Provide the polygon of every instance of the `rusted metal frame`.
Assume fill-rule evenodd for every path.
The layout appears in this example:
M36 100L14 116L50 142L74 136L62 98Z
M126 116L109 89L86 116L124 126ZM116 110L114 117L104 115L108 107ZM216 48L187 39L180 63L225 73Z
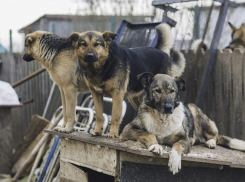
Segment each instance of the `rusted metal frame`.
M216 57L217 51L218 46L223 28L223 27L226 17L230 3L230 1L228 0L222 0L222 6L221 4L219 15L216 26L214 32L213 38L211 44L208 59L209 57L209 60L206 65L204 69L201 81L200 86L198 89L197 97L195 103L198 107L202 108L203 103L208 85L210 77L214 63ZM220 2L221 0L215 0Z

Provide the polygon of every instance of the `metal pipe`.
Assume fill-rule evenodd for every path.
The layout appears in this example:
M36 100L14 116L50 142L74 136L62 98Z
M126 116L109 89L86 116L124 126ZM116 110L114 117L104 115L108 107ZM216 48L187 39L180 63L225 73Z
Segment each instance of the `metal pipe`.
M50 103L51 102L51 98L52 98L54 92L55 86L56 85L55 82L53 82L50 92L47 102L45 106L44 111L42 117L44 117L45 119L47 111Z

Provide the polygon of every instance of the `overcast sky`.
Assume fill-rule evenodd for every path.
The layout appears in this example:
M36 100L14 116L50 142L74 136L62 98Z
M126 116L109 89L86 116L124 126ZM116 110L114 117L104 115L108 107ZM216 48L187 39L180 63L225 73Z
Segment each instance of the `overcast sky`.
M78 8L83 9L84 3L78 0L0 0L0 42L3 46L9 50L9 30L12 29L13 45L13 51L18 52L23 50L24 44L23 46L24 35L18 32L18 30L28 25L36 20L45 14L76 14ZM245 2L245 0L236 0L236 2Z
M75 14L78 6L77 0L0 0L0 42L3 46L9 50L9 30L12 29L13 43L13 51L16 52L23 50L23 34L19 33L18 34L18 30L33 22L45 14Z

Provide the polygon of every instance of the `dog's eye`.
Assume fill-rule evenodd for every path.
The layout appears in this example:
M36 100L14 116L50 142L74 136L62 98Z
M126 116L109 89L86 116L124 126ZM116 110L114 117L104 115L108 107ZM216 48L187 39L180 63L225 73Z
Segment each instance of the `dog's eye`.
M83 42L80 44L84 47L86 47L88 45L84 42Z
M86 42L78 42L78 44L79 48L81 46L86 47L86 45L87 47Z
M174 90L170 90L170 93L174 93L176 91Z
M161 90L160 89L156 89L155 92L160 93L161 93Z
M99 43L95 43L94 46L95 47L99 46L101 44Z

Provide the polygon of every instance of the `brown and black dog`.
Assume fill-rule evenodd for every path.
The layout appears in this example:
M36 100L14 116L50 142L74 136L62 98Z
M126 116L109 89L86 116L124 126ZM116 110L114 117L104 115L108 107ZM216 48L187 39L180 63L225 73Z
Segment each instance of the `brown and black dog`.
M56 35L52 33L43 31L37 31L29 34L25 37L25 46L27 49L23 57L24 60L28 62L35 60L38 60L47 70L51 78L59 87L61 94L63 109L63 113L64 121L62 127L57 127L53 130L69 133L73 131L73 127L75 122L75 110L78 92L84 92L82 93L90 92L83 78L83 71L81 66L74 55L74 46L70 42L68 38L63 38Z
M149 47L139 47L130 49L117 44L114 40L116 38L117 34L107 31L103 33L94 31L81 33L74 33L70 36L70 40L75 48L75 54L84 69L83 76L92 94L94 102L96 114L96 124L95 129L90 133L93 135L101 135L103 130L103 95L112 97L113 101L112 111L111 128L108 137L118 137L118 131L120 123L123 99L127 97L134 108L137 109L140 103L142 96L143 88L139 82L137 82L137 75L146 71L153 73L153 74L162 73L168 74L174 76L179 76L183 73L185 66L185 60L183 56L180 52L175 51L174 60L170 61L168 54L174 42L173 37L170 31L170 27L166 24L162 24L157 27L158 35L158 41L155 48Z
M218 135L218 130L214 122L209 118L194 104L185 104L181 102L179 97L180 91L185 91L185 81L180 78L172 78L171 76L164 74L160 74L154 75L150 73L144 73L138 76L139 82L141 82L145 90L145 94L139 107L137 116L132 122L126 125L120 137L120 141L133 140L142 142L146 147L150 151L158 155L162 155L164 151L162 146L158 144L169 145L173 147L169 153L169 161L168 165L170 170L173 174L178 173L181 168L181 154L190 152L191 145L197 144L203 141L207 147L212 149L216 147L216 144L238 150L245 151L245 141L230 138L230 137Z
M238 48L245 49L245 27L244 23L239 27L241 28L236 28L234 25L229 22L228 23L229 25L232 30L231 38L232 38L231 42L228 44L230 45L225 48L226 49L232 49L232 50L236 48Z

